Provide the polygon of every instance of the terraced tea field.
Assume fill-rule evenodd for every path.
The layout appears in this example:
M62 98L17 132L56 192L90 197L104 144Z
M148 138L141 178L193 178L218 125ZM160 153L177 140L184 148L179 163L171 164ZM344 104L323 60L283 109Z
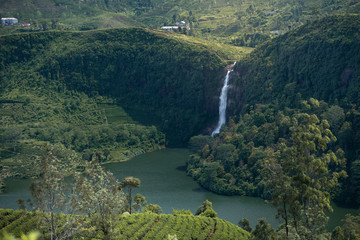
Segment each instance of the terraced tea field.
M201 216L185 215L155 214L149 213L138 213L140 214L124 215L120 216L120 223L116 228L121 235L116 239L136 240L141 239L147 240L152 239L197 239L201 240L208 239L249 239L250 234L234 224L218 218L210 218ZM18 237L24 232L26 233L37 229L38 216L33 212L27 212L20 210L1 209L0 212L0 236L5 232L10 233ZM96 235L96 229L91 236L92 239L101 239L101 236ZM83 234L80 233L77 237L80 238ZM87 232L85 235L90 237ZM85 229L81 231L89 231Z

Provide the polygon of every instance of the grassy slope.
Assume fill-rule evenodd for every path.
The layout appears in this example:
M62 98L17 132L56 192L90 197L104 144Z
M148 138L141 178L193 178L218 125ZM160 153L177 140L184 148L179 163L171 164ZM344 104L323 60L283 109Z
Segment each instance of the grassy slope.
M227 62L232 63L241 59L251 52L255 48L245 47L239 47L214 41L206 40L192 36L189 36L166 31L150 30L151 31L165 36L172 39L175 39L197 45L203 47L217 55L224 61Z
M43 27L44 22L49 29L57 28L60 29L80 29L107 28L118 27L139 26L140 24L133 20L128 16L132 10L131 6L129 6L121 1L114 1L117 3L110 5L106 5L104 1L98 4L95 2L87 2L89 3L72 1L52 0L42 0L38 1L20 0L13 1L1 0L0 3L2 7L0 11L1 16L6 17L12 16L18 18L21 23L31 23L35 27Z
M237 226L219 218L209 218L200 216L182 215L172 215L144 213L139 214L123 215L120 223L117 228L121 234L118 239L167 239L169 235L174 236L179 240L196 239L233 239L244 240L250 238L250 234ZM37 219L35 214L31 212L16 211L12 210L0 209L0 215L2 220L0 220L0 237L5 231L19 237L22 232L26 233L37 229ZM100 235L92 235L89 230L84 229L80 233L78 237L85 236L95 239L101 239Z
M165 1L159 0L152 0L154 7L137 17L138 21L142 22L148 26L157 28L160 23L173 24L173 16L177 15L178 20L188 18L194 23L194 28L197 35L205 37L214 38L221 41L228 41L232 38L246 33L251 34L255 32L267 34L273 30L288 31L288 26L295 27L304 23L308 20L329 14L343 12L355 12L359 10L359 4L352 1L345 0L334 2L317 0L305 1L284 1L246 0L242 1L232 0L211 0L195 1L183 0L179 1L169 0ZM188 14L191 10L192 14ZM274 12L269 14L268 12Z

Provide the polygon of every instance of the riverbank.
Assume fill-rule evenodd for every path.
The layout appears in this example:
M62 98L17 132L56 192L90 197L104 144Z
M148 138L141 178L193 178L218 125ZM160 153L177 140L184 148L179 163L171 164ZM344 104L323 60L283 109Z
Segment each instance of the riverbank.
M172 213L173 209L186 209L190 210L194 213L204 200L210 200L213 204L213 209L218 213L218 217L236 225L240 219L245 218L249 220L252 227L254 227L259 219L265 217L270 224L275 228L279 225L279 221L275 217L276 211L261 198L241 196L224 196L213 193L206 190L190 177L186 175L185 168L187 159L190 153L188 149L173 149L169 148L144 154L124 162L104 164L104 167L108 170L112 171L116 177L120 180L128 176L138 177L141 181L141 187L134 190L134 194L139 193L145 196L148 202L160 205L164 213ZM32 197L29 190L30 181L25 179L7 179L6 182L9 188L4 194L0 195L0 208L8 208L17 209L18 207L16 200L20 198L25 200ZM333 203L334 212L329 214L330 220L327 228L330 232L335 226L343 224L341 221L347 213L357 215L357 209L353 209L340 207Z

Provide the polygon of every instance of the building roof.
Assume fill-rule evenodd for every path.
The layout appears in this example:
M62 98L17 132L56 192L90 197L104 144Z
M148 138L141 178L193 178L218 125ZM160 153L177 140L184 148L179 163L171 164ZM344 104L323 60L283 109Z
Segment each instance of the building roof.
M176 29L179 27L177 26L162 26L161 29Z
M1 18L1 20L19 20L16 18Z

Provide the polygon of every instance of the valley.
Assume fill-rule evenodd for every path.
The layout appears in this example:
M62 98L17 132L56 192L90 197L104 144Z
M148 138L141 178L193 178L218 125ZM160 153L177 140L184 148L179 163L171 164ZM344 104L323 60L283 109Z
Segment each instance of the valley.
M83 229L97 229L92 238L111 239L118 233L117 226L124 227L123 237L131 234L130 224L142 221L147 213L160 214L161 207L170 220L173 207L181 217L170 221L183 221L185 215L197 215L186 220L196 222L207 229L197 235L219 240L228 233L225 226L240 234L230 239L263 239L264 232L271 239L350 239L358 237L360 192L359 136L360 30L359 3L351 0L335 1L237 1L207 0L191 1L151 0L147 1L87 0L76 2L53 0L6 2L1 1L0 17L16 17L31 24L29 28L20 25L0 26L0 185L3 192L0 208L17 208L16 199L6 200L8 193L18 194L16 188L26 196L31 196L28 186L30 179L39 185L43 179L59 176L54 183L60 191L68 192L60 183L65 179L76 178L72 205L85 215L110 214L101 221L97 217L80 220ZM92 213L84 212L86 188L96 187L96 181L83 179L89 172L95 171L108 181L99 192L104 191L103 197L117 193L121 204L112 205L113 211L105 213L94 209ZM133 191L145 195L131 198L131 187L117 180L133 175L140 178L144 187ZM142 214L122 222L117 222L133 201ZM149 216L155 225L139 225L139 234L144 237L164 217ZM72 218L72 214L59 215L53 209L42 211L38 218L55 213L55 219ZM45 239L57 234L54 229L43 230L46 225L38 225L35 230L41 231ZM34 219L10 233L20 237L22 228L27 234ZM160 26L171 26L182 21L186 26L173 31L160 30ZM18 219L20 212L2 212L8 218ZM175 184L160 192L164 178ZM105 224L108 217L119 225L110 227ZM182 230L176 236L191 234ZM233 225L221 222L219 218L230 221ZM216 234L216 223L223 227ZM81 186L88 181L94 185ZM31 191L35 201L37 192ZM9 229L16 228L9 221ZM343 234L344 238L332 237Z

